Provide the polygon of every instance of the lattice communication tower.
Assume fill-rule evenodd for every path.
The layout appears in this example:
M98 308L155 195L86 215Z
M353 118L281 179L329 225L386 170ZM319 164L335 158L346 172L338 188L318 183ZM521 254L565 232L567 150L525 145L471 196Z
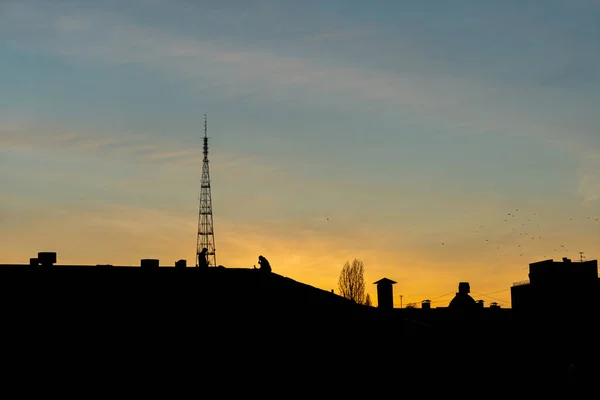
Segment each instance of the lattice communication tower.
M196 266L198 266L199 257L204 247L207 249L206 257L208 267L216 266L216 256L214 234L210 178L208 152L207 118L206 113L204 116L203 161L201 183L198 226L196 257Z

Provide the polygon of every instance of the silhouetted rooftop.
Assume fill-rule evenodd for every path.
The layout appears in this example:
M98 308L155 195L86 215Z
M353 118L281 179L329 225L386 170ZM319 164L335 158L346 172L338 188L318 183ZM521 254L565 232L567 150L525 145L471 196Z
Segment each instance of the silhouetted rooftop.
M6 299L10 297L22 299L21 306L33 306L38 302L48 306L72 301L77 303L77 307L109 310L117 315L135 303L143 305L148 312L157 307L165 311L171 308L171 315L179 315L189 312L205 312L217 318L227 316L241 320L254 319L262 324L287 323L302 325L343 326L358 320L371 323L393 323L400 332L416 335L426 329L420 324L404 323L399 319L392 320L376 308L357 304L329 291L323 290L274 273L265 273L257 269L244 269L217 267L205 268L150 267L97 265L57 265L45 266L21 264L0 265L0 297Z
M375 284L394 284L398 283L390 279L386 278L383 278L375 282L373 283Z
M510 353L527 354L509 331L496 324L482 326L478 331L438 329L421 321L405 319L404 313L360 305L334 294L274 273L266 273L257 269L173 267L157 267L154 262L145 267L134 266L32 265L24 264L0 265L0 294L3 322L16 339L6 342L8 347L22 348L26 345L39 350L41 345L57 350L55 358L82 352L91 360L107 359L122 362L124 355L135 358L137 368L147 363L155 368L169 369L178 363L195 364L208 368L209 374L202 372L204 388L215 388L211 379L223 379L231 369L238 370L237 379L248 378L246 384L255 389L268 382L283 384L283 379L293 377L296 386L309 386L313 392L320 389L319 379L329 381L330 388L343 383L332 375L339 371L343 376L348 366L360 366L360 381L370 387L377 383L400 381L416 390L415 379L439 383L444 379L450 392L466 389L463 372L421 373L433 365L448 362L480 365ZM470 384L498 382L496 376L489 368L469 371ZM521 370L510 371L518 382L528 382L530 370L540 367L540 363L529 365L523 362ZM391 360L400 360L411 369L406 372L389 366ZM437 310L424 310L427 315L435 316ZM236 380L226 383L233 386L241 384ZM490 338L504 338L490 344ZM379 347L369 349L374 342Z
M474 306L477 305L476 302L470 295L466 294L457 293L455 297L450 301L449 306L451 308L469 308Z

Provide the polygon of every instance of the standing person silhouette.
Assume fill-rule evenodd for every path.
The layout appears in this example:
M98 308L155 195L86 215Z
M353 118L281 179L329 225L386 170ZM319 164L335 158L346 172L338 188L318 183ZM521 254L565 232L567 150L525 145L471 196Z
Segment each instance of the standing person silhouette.
M208 267L207 254L208 250L207 248L203 248L201 252L201 253L198 254L198 267L202 268L206 268Z
M266 258L261 255L258 258L258 262L260 266L259 270L263 271L264 272L271 272L272 270L269 262Z

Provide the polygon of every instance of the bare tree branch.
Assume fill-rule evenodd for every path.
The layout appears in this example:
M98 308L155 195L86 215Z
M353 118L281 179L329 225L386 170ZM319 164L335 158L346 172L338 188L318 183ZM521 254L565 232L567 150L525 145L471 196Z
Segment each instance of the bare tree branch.
M345 263L340 274L338 282L338 287L341 295L346 298L351 300L359 304L365 304L365 292L364 269L364 265L362 261L354 258L351 265L347 260Z

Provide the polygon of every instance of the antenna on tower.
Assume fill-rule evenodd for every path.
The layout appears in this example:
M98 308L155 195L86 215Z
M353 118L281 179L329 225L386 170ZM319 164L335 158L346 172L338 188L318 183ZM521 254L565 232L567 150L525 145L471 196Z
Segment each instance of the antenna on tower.
M584 262L585 258L584 256L584 252L579 251L581 252L579 252L580 258L580 262Z
M207 117L204 113L203 161L201 184L199 203L199 209L198 228L196 254L196 266L216 266L216 260L213 221L210 178L208 154ZM207 260L200 260L201 257L205 257Z

